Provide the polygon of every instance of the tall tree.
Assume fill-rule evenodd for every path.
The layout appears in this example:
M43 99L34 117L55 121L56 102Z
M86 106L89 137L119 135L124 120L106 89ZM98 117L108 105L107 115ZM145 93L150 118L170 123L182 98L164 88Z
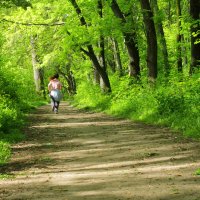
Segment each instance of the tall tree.
M140 0L141 6L142 9L144 22L146 30L147 42L147 61L148 73L148 77L151 81L155 81L155 80L157 77L157 40L155 27L153 19L153 13L151 9L149 0Z
M103 68L106 70L106 66L105 55L105 48L104 41L104 37L102 33L100 33L99 45L100 49L100 62ZM98 0L98 13L100 18L102 19L103 17L103 9L102 0Z
M39 63L38 58L36 51L36 43L35 45L36 38L35 36L31 36L31 40L30 42L31 46L32 62L34 77L35 84L36 90L36 92L41 93L42 91L45 97L44 77L43 70L43 69L39 67Z
M136 38L136 33L133 29L131 32L126 32L123 28L123 33L126 47L127 47L128 52L130 60L129 67L129 75L137 79L139 78L140 74L140 63L138 46ZM122 22L123 26L125 26L127 22L127 20L124 14L121 10L116 0L112 0L111 5L111 7L116 17L120 18Z
M62 67L58 67L58 71L64 78L67 82L68 86L66 89L67 89L69 95L71 96L75 94L76 94L76 81L72 71L71 70L71 59L66 65Z
M171 0L168 0L168 4L167 11L168 13L167 17L168 15L168 21L170 25L172 22L172 12L171 11L172 7L171 3L172 5Z
M106 71L106 67L105 52L105 42L104 37L102 33L100 33L99 44L100 51L99 56L99 60L100 64L105 71ZM97 8L98 6L98 12L100 19L103 19L103 7L102 0L98 0L97 5L98 3ZM102 88L106 87L104 85L104 80L103 82L101 76L100 78L100 82L101 88Z
M114 55L114 59L116 64L116 69L119 74L119 76L122 76L123 74L121 59L120 52L117 40L114 38L112 39L111 39L113 46Z
M182 62L182 53L181 44L182 40L181 27L181 2L180 0L176 0L176 6L178 22L177 25L178 30L177 37L177 68L179 72L182 72L183 71L182 67L183 69Z
M159 40L159 42L161 45L161 49L163 57L164 63L164 71L166 76L170 75L169 74L170 68L168 57L168 53L166 41L163 27L162 20L159 15L160 14L160 10L158 6L157 0L151 0L152 7L154 10L154 14L156 14L157 16L157 20L155 24L157 32L157 36Z
M100 75L104 83L105 89L103 90L110 92L111 92L111 87L107 72L106 72L105 68L104 68L101 66L95 53L92 45L90 44L88 44L87 47L88 50L86 51L85 49L81 48L82 51L90 58L93 63L94 66ZM81 10L76 1L77 0L69 0L73 6L76 12L79 17L79 18L81 25L87 27L87 24L85 19L83 15L82 14Z
M192 19L191 30L191 59L190 74L194 73L195 70L200 68L200 0L190 0L190 14Z

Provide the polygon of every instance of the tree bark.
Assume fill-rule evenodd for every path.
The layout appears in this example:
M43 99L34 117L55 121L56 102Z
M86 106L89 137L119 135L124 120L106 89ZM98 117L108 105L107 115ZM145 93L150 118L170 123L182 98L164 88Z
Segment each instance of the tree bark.
M65 68L65 72L64 72L61 70L59 70L59 73L64 77L68 84L67 90L69 95L71 96L75 94L76 94L76 81L73 75L73 73L70 69L71 67L71 63L70 63L66 65Z
M156 24L155 22L158 37L159 41L161 45L161 49L163 57L164 63L164 70L166 78L168 76L170 71L170 67L169 63L167 47L164 31L162 21L159 20ZM159 14L159 9L158 5L157 0L151 0L153 9L154 9L154 13Z
M140 73L139 58L139 54L138 45L136 41L136 35L135 31L129 32L127 32L123 31L124 38L126 47L127 47L128 52L130 60L129 67L129 76L131 76L137 79L139 79ZM124 15L120 9L116 1L117 0L112 0L111 7L116 17L120 18L122 22L123 25L127 24L126 23L126 19Z
M36 92L40 93L42 90L45 97L44 77L43 74L43 69L39 68L38 67L38 61L36 52L35 41L35 37L33 36L31 36L31 42L30 40L31 47L32 63L34 76L34 80L35 84Z
M105 52L105 44L104 44L105 42L103 34L100 34L99 43L100 52L99 55L99 60L100 64L105 71L106 71L106 70L107 66L106 68ZM98 0L98 13L100 18L103 18L103 9L102 0ZM104 82L100 76L100 85L103 90L104 90L105 87L106 89L106 84L105 86Z
M93 71L94 75L94 84L100 85L100 75L96 68L94 66L94 73Z
M105 54L105 46L104 42L105 43L104 37L101 33L100 38L99 44L100 50L100 58L102 66L106 71L106 67ZM103 18L103 9L102 0L98 0L98 11L100 18Z
M182 40L181 27L181 5L180 0L176 0L176 5L177 13L178 21L177 25L178 29L177 40L177 66L178 72L182 72L183 71L182 60L182 53L181 44Z
M114 58L116 65L116 69L119 74L119 76L122 76L123 74L122 65L121 60L120 53L117 40L116 39L112 39L113 45L114 54Z
M171 3L172 5L171 0L168 0L168 16L167 14L168 17L169 27L172 23L172 13L171 8L172 10L172 6Z
M147 60L148 74L148 78L152 81L154 82L157 77L157 39L156 34L155 27L153 19L153 13L150 6L149 0L140 0L142 11L143 9L143 17L146 30L147 40Z
M196 21L199 20L200 20L200 0L190 0L190 14L193 21L191 25L191 59L190 74L193 74L196 70L200 69L200 33L197 32L200 32L200 21Z
M105 87L104 91L107 92L111 92L111 87L109 79L106 71L105 68L102 67L99 62L96 55L95 56L94 50L92 46L92 45L88 44L90 45L87 45L87 47L88 51L87 51L82 48L81 49L91 60L94 66L100 75L104 83ZM78 5L76 1L77 0L70 0L70 1L72 4L76 12L79 17L81 25L83 26L87 26L86 20L85 19L82 15L81 10Z

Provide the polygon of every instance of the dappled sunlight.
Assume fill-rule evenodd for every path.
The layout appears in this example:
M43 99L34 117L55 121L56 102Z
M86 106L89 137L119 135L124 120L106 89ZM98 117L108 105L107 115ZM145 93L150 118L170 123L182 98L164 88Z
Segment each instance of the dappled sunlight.
M61 114L55 115L46 110L46 106L40 108L38 112L30 116L31 121L30 126L26 129L27 141L13 145L12 149L14 154L12 161L0 169L1 173L7 173L17 177L13 179L0 181L0 192L7 195L5 200L20 199L27 199L31 196L31 200L45 199L52 200L56 199L61 200L75 200L79 199L88 200L161 200L188 200L188 197L194 194L198 196L200 190L199 186L200 181L198 177L194 175L195 170L200 167L199 145L200 144L175 137L168 129L159 127L134 123L127 120L116 119L102 114L80 112L66 105L61 108ZM14 194L17 189L20 193Z
M63 123L47 124L43 124L43 125L41 124L37 126L33 125L35 126L32 126L32 128L50 128L59 126L60 128L65 127L73 127L88 126L109 126L114 125L123 124L123 122L126 122L127 124L127 121L119 121L121 122L109 121L101 122L95 121L97 122L80 122L76 123L76 122Z

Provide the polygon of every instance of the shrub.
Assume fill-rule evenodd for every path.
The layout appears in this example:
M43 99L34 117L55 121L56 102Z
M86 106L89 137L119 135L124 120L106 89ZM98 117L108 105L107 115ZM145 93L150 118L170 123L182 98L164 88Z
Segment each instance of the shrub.
M10 157L11 153L10 146L8 143L1 141L0 142L0 164L4 164Z
M3 96L0 96L0 132L4 132L4 133L8 132L9 129L11 129L20 127L21 123L20 117L20 113L18 109L16 107L15 103L9 99Z
M200 89L200 79L195 77L182 79L181 81L172 78L168 83L161 80L158 80L157 84L153 87L143 83L137 83L133 84L131 79L127 77L120 78L116 76L111 76L112 94L108 95L102 94L98 86L93 86L89 83L84 83L79 86L78 93L75 98L76 104L83 107L88 107L93 109L107 112L117 116L124 117L156 124L165 125L174 129L182 131L187 136L196 137L200 138L200 97L199 93Z
M100 88L96 85L91 84L89 81L78 86L77 90L77 94L74 97L74 103L80 108L90 109L101 110L106 110L109 106L110 99L110 95L106 95L101 92Z

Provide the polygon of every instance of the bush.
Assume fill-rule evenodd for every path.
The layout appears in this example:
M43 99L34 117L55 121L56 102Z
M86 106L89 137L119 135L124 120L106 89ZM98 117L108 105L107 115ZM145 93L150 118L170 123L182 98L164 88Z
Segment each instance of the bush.
M86 107L107 112L117 116L128 118L156 124L164 125L183 132L187 136L200 138L200 97L199 93L200 89L200 79L194 77L179 81L172 79L167 83L161 80L157 82L157 86L151 87L147 84L133 84L131 79L124 77L120 78L116 76L111 76L112 94L108 95L102 94L98 86L91 86L90 83L84 83L79 86L78 93L75 98L76 104L82 107Z
M74 97L74 104L80 108L88 109L92 109L100 111L102 110L106 110L109 106L110 99L110 95L108 94L106 95L102 93L99 87L95 85L91 85L90 81L86 83L84 83L78 86L77 90L77 94Z
M179 87L175 85L165 85L165 87L163 86L158 88L156 91L155 95L154 95L158 103L157 109L158 115L162 116L166 116L165 117L173 114L177 112L183 112L185 109L185 102L183 89L179 86Z
M11 153L10 146L8 143L1 141L0 142L0 164L4 164L10 157Z
M21 117L20 112L16 107L17 107L14 102L7 98L3 96L0 96L0 132L4 132L5 133L9 131L11 129L15 128L19 128L22 123L21 121Z

